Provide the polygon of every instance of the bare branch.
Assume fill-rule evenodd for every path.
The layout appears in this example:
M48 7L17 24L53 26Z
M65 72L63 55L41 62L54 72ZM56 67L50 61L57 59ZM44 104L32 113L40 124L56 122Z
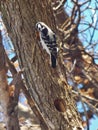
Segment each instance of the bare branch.
M54 7L53 8L54 12L55 11L59 10L63 5L64 7L64 5L66 1L67 0L59 0L58 3L59 3L58 6ZM51 3L54 4L56 3Z

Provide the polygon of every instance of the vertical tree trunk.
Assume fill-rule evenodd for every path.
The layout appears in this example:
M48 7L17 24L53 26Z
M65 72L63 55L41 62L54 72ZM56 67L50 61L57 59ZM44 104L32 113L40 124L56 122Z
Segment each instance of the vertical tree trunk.
M49 25L52 29L55 28L55 22L52 10L50 4L51 3L47 0L43 0L42 2L39 0L35 1L35 0L11 0L4 2L2 0L2 11L4 20L9 34L13 42L19 61L19 62L21 69L24 69L24 72L23 72L26 84L28 88L28 91L31 95L35 101L39 108L43 116L47 123L50 130L71 130L74 128L81 127L81 120L76 108L72 94L68 85L66 81L66 78L65 69L61 62L59 55L58 58L58 64L56 69L52 69L50 65L49 64L49 57L44 54L46 53L38 44L38 42L35 37L35 26L36 22L41 21L42 21Z

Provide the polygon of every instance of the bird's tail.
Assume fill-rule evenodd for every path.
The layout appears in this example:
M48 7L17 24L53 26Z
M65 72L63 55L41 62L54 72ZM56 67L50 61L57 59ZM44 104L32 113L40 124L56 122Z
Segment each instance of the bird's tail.
M57 55L55 55L51 53L51 66L54 68L56 68L56 63Z

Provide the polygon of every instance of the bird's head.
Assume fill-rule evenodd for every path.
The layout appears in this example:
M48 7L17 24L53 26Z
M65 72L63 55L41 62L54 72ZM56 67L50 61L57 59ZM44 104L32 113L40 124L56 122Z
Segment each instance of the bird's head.
M44 26L40 23L42 22L38 22L37 24L36 22L36 28L39 32L43 30L44 28Z
M36 22L36 27L37 31L41 32L45 35L47 35L48 31L47 25L46 25L42 22L38 22L37 24Z

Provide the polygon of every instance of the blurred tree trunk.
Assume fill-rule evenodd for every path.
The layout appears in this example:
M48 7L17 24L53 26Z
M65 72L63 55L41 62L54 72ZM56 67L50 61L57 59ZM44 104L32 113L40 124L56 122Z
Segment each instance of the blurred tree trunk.
M49 64L49 57L44 54L46 53L39 45L37 39L36 41L35 26L36 22L41 21L45 22L47 24L53 29L55 30L55 22L52 9L48 0L43 0L41 3L40 0L34 1L36 0L14 0L16 1L11 0L1 1L1 8L3 16L4 21L8 31L10 37L14 45L18 58L21 69L24 69L23 75L24 75L26 86L27 84L28 92L36 103L46 122L48 126L48 129L53 130L71 130L75 128L77 129L81 127L81 120L76 108L72 93L71 92L70 88L67 83L66 78L66 74L63 72L66 72L65 68L61 62L60 56L58 56L58 64L56 69L52 69L50 65Z
M4 114L4 119L7 126L8 115L7 110L7 109L9 101L9 94L7 90L8 90L8 86L7 77L6 72L7 74L6 61L5 54L2 42L1 29L0 32L0 104L3 109L4 110L2 110Z
M16 84L15 82L16 78L13 80L13 84L11 85L16 85L17 87L17 89L15 89L15 94L13 97L11 94L12 91L9 90L12 90L12 86L9 86L7 80L7 72L8 68L7 63L7 58L2 42L1 30L0 32L0 104L2 108L2 110L4 114L4 120L6 127L7 130L20 130L18 119L17 113L19 112L17 110L18 100L20 87L19 89L18 85L19 87L19 82L16 81ZM15 77L17 76L13 76Z

